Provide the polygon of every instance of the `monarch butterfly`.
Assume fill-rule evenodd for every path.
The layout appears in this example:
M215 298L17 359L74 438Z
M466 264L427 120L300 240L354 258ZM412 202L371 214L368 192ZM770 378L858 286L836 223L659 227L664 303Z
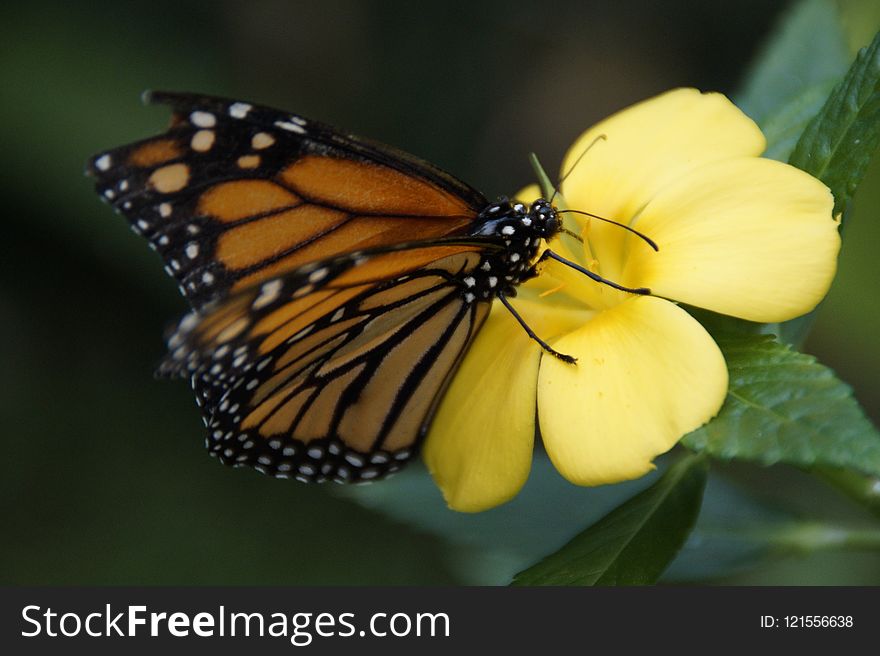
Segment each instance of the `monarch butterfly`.
M573 363L534 334L509 302L519 284L535 275L538 261L552 257L600 281L636 294L649 291L620 287L546 249L539 259L540 246L562 230L560 211L543 198L528 206L504 199L494 202L442 170L411 155L292 114L244 102L188 94L146 93L145 100L172 106L171 127L163 134L93 156L88 166L99 194L128 219L133 230L149 240L192 308L167 340L169 352L157 371L166 377L189 377L208 430L207 447L223 464L248 465L265 474L308 481L356 482L377 479L397 470L413 456L449 381L488 314L491 303L498 298L545 351Z

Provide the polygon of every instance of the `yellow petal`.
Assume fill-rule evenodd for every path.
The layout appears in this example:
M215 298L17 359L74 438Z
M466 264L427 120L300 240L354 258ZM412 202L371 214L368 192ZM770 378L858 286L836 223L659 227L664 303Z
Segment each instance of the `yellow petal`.
M425 442L423 453L424 460L450 507L463 512L476 512L501 504L515 496L527 479L530 468L535 433L536 387L541 350L500 303L496 302L489 317L465 357L440 405ZM516 298L511 302L541 337L568 331L585 320L583 313L554 309L550 303Z
M540 350L499 303L493 310L468 352L439 408L424 445L423 458L450 507L464 512L476 512L502 503L513 497L524 484L528 476L532 456L535 420L535 391Z
M530 184L518 191L514 197L519 201L526 204L530 204L541 197L541 191L539 185L535 184Z
M695 170L660 192L642 213L636 225L658 243L660 249L657 253L628 241L631 250L623 277L626 283L647 286L655 294L726 314L760 322L784 321L812 310L825 295L834 276L840 243L837 223L832 218L833 199L827 187L813 177L789 165L761 158L736 158L713 163Z
M565 174L580 160L563 183L563 191L569 206L626 223L663 187L693 169L715 160L736 156L759 155L765 147L765 140L758 127L726 98L718 93L703 94L694 89L677 89L629 107L602 121L578 138L564 159L561 171ZM590 239L595 257L600 261L602 275L615 279L620 273L622 245L626 232L614 226L591 220ZM605 140L594 141L602 134Z
M545 356L541 363L538 388L538 414L544 444L555 467L571 482L583 485L596 485L636 478L653 469L652 459L672 448L683 435L708 421L720 409L726 394L728 378L723 356L711 337L688 313L668 301L650 297L635 297L601 313L579 329L553 343L554 348L580 358L573 366Z

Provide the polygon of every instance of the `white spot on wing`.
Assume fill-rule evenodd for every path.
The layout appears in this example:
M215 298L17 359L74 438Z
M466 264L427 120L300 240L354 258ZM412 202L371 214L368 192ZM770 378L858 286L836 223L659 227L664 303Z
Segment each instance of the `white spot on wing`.
M248 113L252 108L252 105L242 102L235 102L229 106L228 110L229 114L232 118L241 119L245 118Z
M105 154L95 160L95 166L98 170L103 171L107 171L110 167L112 163L111 158L109 154Z
M252 305L253 309L259 309L271 303L278 295L282 286L282 280L274 280L264 284L261 289L260 294L255 300Z
M276 121L274 125L282 129L292 132L300 134L305 134L305 130L302 126L292 122L280 121Z
M195 327L198 322L198 317L193 311L184 317L180 322L179 326L180 330L184 331L188 331Z
M326 277L328 273L327 267L322 267L312 272L309 276L309 282L314 283L318 282Z
M203 111L195 111L190 114L190 120L193 125L202 128L213 128L216 124L216 117L211 113Z

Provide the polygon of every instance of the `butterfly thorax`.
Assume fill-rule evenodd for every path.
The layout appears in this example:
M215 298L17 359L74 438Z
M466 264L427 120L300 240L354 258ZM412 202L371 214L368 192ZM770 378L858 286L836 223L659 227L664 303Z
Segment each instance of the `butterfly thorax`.
M465 298L469 303L476 300L490 300L500 294L516 296L516 285L533 276L532 263L538 253L542 239L550 239L560 230L560 224L557 213L550 203L543 199L536 200L530 207L522 203L503 199L487 206L479 215L471 233L475 235L497 237L503 249L487 252L483 257L477 270L464 278Z

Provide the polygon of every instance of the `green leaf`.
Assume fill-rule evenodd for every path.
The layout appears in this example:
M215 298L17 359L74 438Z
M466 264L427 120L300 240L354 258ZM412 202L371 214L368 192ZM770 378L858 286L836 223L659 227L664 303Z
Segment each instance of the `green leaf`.
M835 199L835 214L845 212L880 142L880 32L871 45L862 49L844 78L835 88L817 116L807 126L788 162L817 177L830 187Z
M653 485L621 505L573 539L561 549L514 577L513 585L642 585L655 583L682 546L698 515L708 469L706 461L699 457L686 457L674 465Z
M795 140L808 120L818 112L831 86L839 80L846 70L850 60L846 39L836 7L830 0L805 0L796 4L783 17L775 31L751 67L741 90L735 97L736 104L759 124L767 137L771 149L793 130Z
M714 420L684 438L683 443L692 450L723 459L745 459L767 464L786 463L802 467L831 466L847 468L873 475L880 474L880 435L867 418L853 397L851 388L836 377L833 372L810 356L798 353L768 336L715 336L727 360L730 377L728 397L723 408Z
M761 127L767 140L767 147L762 156L780 161L787 161L811 119L819 112L840 77L836 75L833 79L827 80L806 88L800 93L770 113L761 123Z

